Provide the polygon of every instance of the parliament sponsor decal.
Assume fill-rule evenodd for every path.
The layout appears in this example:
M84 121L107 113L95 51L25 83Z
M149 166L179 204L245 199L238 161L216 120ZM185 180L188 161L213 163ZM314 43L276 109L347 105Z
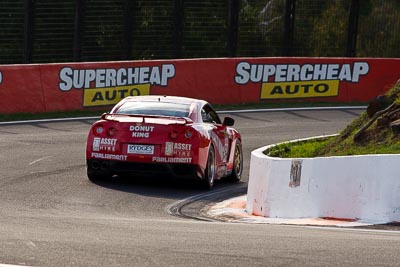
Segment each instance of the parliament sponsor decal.
M192 162L192 158L177 158L159 157L153 157L152 160L153 162L164 163L190 163Z
M339 87L341 82L345 82L358 83L362 77L368 74L370 65L366 62L354 62L350 64L254 64L246 62L239 62L236 66L235 82L240 85L244 85L250 82L261 84L261 90L260 99L273 99L296 98L319 97L330 97L339 95Z
M65 67L60 70L59 77L59 91L67 92L73 89L83 89L83 106L86 107L110 105L115 104L127 96L149 95L151 85L156 85L164 87L168 86L168 81L175 76L175 66L172 64L162 64L161 66L143 67L115 68L83 69L76 69L69 67Z
M106 154L94 152L92 152L91 155L94 158L102 159L117 160L126 161L127 159L127 155L122 155Z

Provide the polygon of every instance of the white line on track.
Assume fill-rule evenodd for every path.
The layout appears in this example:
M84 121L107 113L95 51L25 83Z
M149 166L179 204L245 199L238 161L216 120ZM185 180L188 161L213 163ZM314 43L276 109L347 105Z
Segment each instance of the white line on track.
M400 235L400 231L390 230L371 229L355 228L334 227L318 226L295 226L291 225L291 226L296 227L303 227L313 229L323 230L327 230L344 231L361 232L376 233L389 234Z
M14 265L4 264L0 264L0 267L30 267L26 265Z
M293 108L282 108L262 109L256 109L236 110L226 110L216 112L218 113L246 113L265 112L272 112L293 111L311 111L332 110L345 110L354 109L356 110L361 109L365 109L368 107L364 106L340 106L338 107L313 107Z
M43 160L53 157L51 156L47 156L42 158L41 158L29 163L29 165L32 165Z
M85 120L100 119L100 116L95 116L97 117L81 117L67 118L49 119L30 120L17 121L1 122L0 121L0 125L13 125L20 124L39 123L58 122L77 121L81 120Z
M310 111L333 110L353 110L366 109L366 106L340 106L338 107L315 107L293 108L282 108L260 109L256 109L234 110L225 110L216 112L220 114L233 113L244 113L267 112L273 112L296 111ZM86 117L64 118L50 119L28 120L18 121L0 122L0 126L3 125L11 125L22 124L37 123L60 122L74 121L85 120L93 120L100 119L100 116L93 117Z

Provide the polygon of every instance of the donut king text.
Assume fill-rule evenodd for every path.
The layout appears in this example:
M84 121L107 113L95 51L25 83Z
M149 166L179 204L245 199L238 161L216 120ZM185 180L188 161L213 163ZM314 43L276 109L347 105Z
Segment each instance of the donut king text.
M367 62L355 62L351 64L281 64L274 65L262 64L251 64L247 62L239 62L236 67L235 83L242 85L252 82L255 83L261 83L261 99L303 98L308 97L326 97L337 96L339 92L339 85L341 81L356 83L360 80L361 76L368 74L369 70L369 66Z
M83 107L111 105L115 104L127 96L150 95L150 85L168 86L168 81L175 76L175 66L171 64L164 64L159 67L158 66L148 67L115 68L95 69L74 69L70 67L65 67L60 70L59 76L60 80L59 85L59 90L66 92L72 89L84 89L83 100Z

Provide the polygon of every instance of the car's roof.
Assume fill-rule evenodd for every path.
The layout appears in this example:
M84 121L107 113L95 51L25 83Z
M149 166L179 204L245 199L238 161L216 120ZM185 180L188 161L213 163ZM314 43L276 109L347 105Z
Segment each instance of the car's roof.
M174 96L156 95L146 95L144 96L133 96L127 97L123 100L128 101L141 101L143 102L148 101L167 102L174 103L187 104L189 105L193 103L201 104L203 105L207 103L207 102L203 100L185 97Z

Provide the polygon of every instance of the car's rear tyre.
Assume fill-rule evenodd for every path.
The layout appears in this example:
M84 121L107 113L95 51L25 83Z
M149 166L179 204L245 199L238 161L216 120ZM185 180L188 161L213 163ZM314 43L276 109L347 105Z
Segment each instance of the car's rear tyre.
M205 176L203 180L203 187L206 189L211 189L214 185L216 173L215 154L214 148L211 146L209 150L205 172Z
M241 142L238 139L235 146L233 162L233 166L232 173L227 177L229 181L234 182L239 182L241 179L242 174L243 170L243 154Z

